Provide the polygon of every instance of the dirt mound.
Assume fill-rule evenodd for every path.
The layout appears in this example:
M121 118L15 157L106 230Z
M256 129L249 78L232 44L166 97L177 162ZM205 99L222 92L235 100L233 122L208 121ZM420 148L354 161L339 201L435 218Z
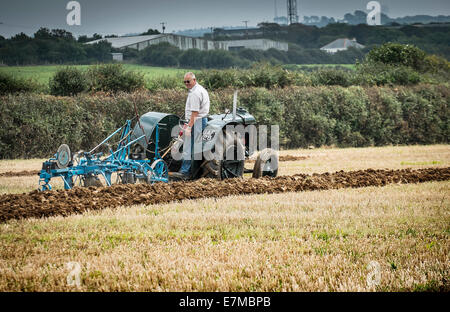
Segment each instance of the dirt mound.
M279 161L283 162L284 161L294 161L303 160L308 158L311 156L300 156L286 155L282 155L280 156L279 157ZM254 159L249 159L245 161L253 164L256 160Z
M279 157L279 161L292 161L303 160L309 158L309 156L300 156L286 155L282 155L280 156Z
M232 195L275 193L333 189L350 187L383 186L390 183L413 183L450 180L450 167L445 168L438 168L390 170L377 170L371 169L348 172L341 171L332 173L315 174L311 175L301 174L290 176L280 176L275 178L245 179L231 179L222 181L211 179L202 179L190 182L157 183L153 185L142 184L130 185L114 185L110 187L97 188L93 187L86 188L76 187L70 191L62 190L41 192L37 191L24 194L8 194L0 196L0 222L4 222L10 219L14 219L60 215L64 216L89 210L93 210L124 205L167 203L167 202L210 197L222 197Z
M27 170L25 171L21 171L17 172L11 171L0 173L0 177L13 177L26 176L39 175L40 171L41 170Z

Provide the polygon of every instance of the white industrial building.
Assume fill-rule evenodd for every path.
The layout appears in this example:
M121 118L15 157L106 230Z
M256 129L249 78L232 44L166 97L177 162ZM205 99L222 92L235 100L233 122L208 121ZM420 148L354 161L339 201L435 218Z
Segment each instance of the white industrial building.
M341 38L343 39L337 39L334 41L326 45L319 49L329 53L333 54L339 51L343 51L349 49L347 48L352 47L360 49L364 48L365 46L358 43L355 38L353 39Z
M162 42L167 42L177 47L182 50L186 50L195 48L201 50L215 50L219 49L226 50L233 50L245 48L251 49L266 50L272 48L284 51L288 51L288 44L267 39L232 40L230 41L214 41L190 37L172 34L159 34L155 35L134 36L124 37L117 37L100 39L86 43L89 44L93 44L104 40L111 43L112 47L117 49L128 48L142 50L151 45L158 44Z
M272 48L283 51L288 51L288 43L284 42L275 41L268 39L248 39L246 40L242 40L222 41L227 44L228 50L237 50L246 48L248 49L263 50L267 50Z

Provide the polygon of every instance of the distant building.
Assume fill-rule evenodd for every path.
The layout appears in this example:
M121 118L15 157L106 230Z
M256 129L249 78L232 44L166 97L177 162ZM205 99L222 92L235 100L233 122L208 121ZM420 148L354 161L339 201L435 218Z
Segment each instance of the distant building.
M155 35L133 36L126 37L106 38L97 40L86 43L89 44L93 44L104 40L111 43L112 47L120 49L127 48L142 50L151 45L158 44L162 42L167 42L178 47L179 49L184 50L195 48L202 50L209 50L222 49L227 50L227 47L223 43L196 38L170 34L159 34Z
M268 49L273 48L284 51L288 51L288 44L267 39L232 40L226 41L215 41L196 38L172 34L159 34L157 35L133 36L125 37L107 38L91 41L85 44L91 44L103 41L111 43L112 47L119 49L128 48L142 50L151 45L158 44L162 42L167 42L177 47L182 50L186 50L195 48L201 50L234 50L246 48L251 49L267 50Z
M238 37L255 36L259 36L264 35L263 29L259 28L235 29L225 29L217 28L215 29L214 30L214 37Z
M123 53L111 53L112 54L112 58L115 62L116 61L122 62L123 60Z
M356 42L356 39L350 39L345 38L341 39L337 39L334 41L320 48L320 50L326 51L327 52L333 54L339 51L343 51L349 49L347 48L352 47L360 49L364 48L365 46L360 44Z
M288 51L288 43L275 41L268 39L250 39L246 40L239 40L223 41L228 45L228 50L232 51L233 50L248 49L263 50L267 50L272 48L283 51Z

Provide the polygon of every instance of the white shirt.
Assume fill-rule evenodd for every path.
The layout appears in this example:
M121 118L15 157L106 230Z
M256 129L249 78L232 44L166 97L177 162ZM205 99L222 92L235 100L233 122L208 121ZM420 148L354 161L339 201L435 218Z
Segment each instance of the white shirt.
M198 111L198 117L205 117L209 114L210 102L208 93L206 89L197 83L196 83L194 87L190 89L187 97L185 109L185 118L189 121L193 111Z

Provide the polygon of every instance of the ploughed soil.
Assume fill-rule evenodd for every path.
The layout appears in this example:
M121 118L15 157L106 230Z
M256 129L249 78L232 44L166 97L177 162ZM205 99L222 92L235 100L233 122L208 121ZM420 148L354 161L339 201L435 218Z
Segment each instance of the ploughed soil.
M311 156L300 156L286 155L282 155L278 157L280 162L287 161L294 161L303 160L308 158ZM253 159L248 159L250 160L246 160L246 162L254 162L257 160Z
M450 179L450 167L446 168L437 168L390 170L377 170L371 169L348 172L341 171L333 173L314 174L310 175L300 174L289 176L281 176L274 178L265 177L257 179L230 179L226 180L202 179L196 181L147 184L117 184L110 187L76 187L70 190L41 191L33 191L29 193L0 195L0 223L12 219L29 218L33 217L37 218L60 215L65 216L72 214L81 213L87 210L92 210L141 204L157 204L188 199L197 199L209 197L217 198L232 195L292 192L373 186L382 186L392 183L417 183L431 181L444 181Z
M24 171L11 171L0 173L0 177L13 177L40 175L40 170L26 170ZM309 156L301 156L285 155L281 155L283 156L279 156L279 161L294 161L303 160L309 158ZM246 160L246 162L250 162L251 163L255 162L255 160Z

